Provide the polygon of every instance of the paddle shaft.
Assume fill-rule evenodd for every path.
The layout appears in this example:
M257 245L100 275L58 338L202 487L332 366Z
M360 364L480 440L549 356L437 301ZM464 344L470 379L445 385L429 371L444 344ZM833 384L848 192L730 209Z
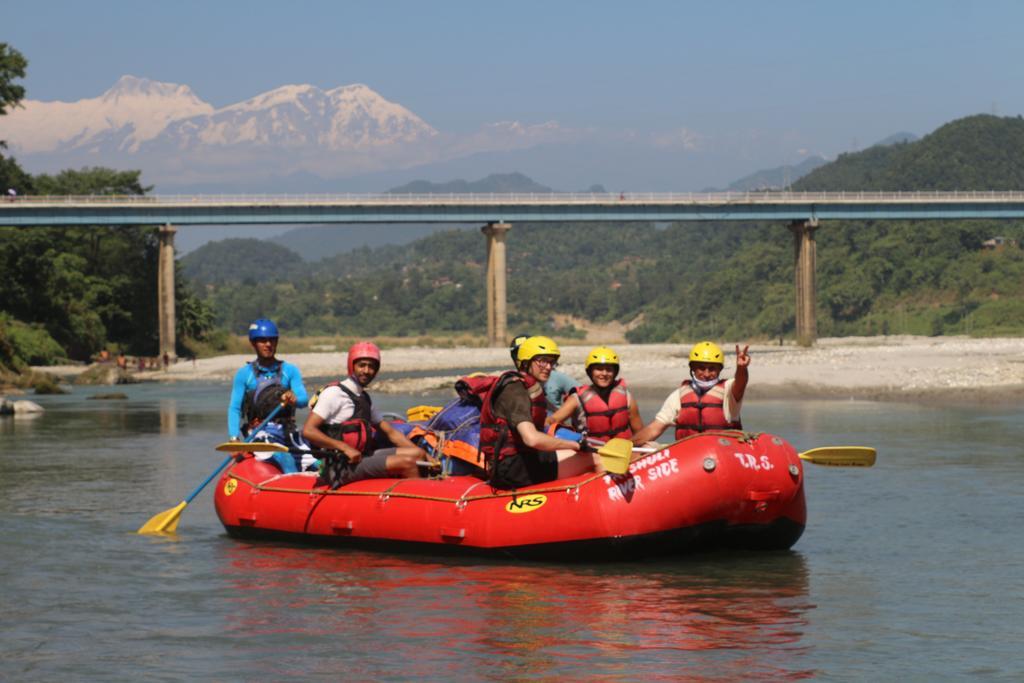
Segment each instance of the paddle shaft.
M184 503L189 504L229 463L234 459L234 455L229 455L192 493L184 499ZM251 431L249 436L242 443L249 443L263 427L268 423L283 409L284 405L280 404L274 408L264 421Z
M645 447L635 446L634 444L632 451L639 454L649 454L662 450L661 448ZM607 442L587 437L587 445L592 449L598 449L606 444Z
M800 459L815 465L838 467L870 467L875 464L876 452L874 448L857 446L820 447L797 453ZM634 446L633 453L638 454L649 454L665 448L638 447ZM606 443L597 439L587 438L587 445L591 448L598 448Z

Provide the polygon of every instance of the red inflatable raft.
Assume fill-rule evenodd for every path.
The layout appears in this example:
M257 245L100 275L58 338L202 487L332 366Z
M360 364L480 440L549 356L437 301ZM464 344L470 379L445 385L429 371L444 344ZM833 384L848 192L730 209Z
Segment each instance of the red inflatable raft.
M215 491L215 508L229 535L240 538L266 538L354 547L423 552L470 553L533 559L632 559L640 556L673 554L719 546L744 549L786 549L801 536L806 520L802 462L793 446L777 436L730 431L695 435L650 454L635 457L626 475L589 474L513 491L497 491L479 479L461 476L438 479L378 479L355 482L333 491L318 485L314 473L282 475L279 470L246 454L226 470Z

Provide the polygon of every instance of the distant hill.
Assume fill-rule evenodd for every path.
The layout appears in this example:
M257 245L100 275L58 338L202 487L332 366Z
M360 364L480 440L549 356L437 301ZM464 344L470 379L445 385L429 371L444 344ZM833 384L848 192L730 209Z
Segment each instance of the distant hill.
M786 165L770 169L760 170L743 177L730 184L725 190L739 192L754 191L777 190L786 188L815 169L827 163L827 160L820 156L812 156L795 165ZM723 190L718 188L710 188L705 191L714 192Z
M404 245L443 230L450 230L454 227L470 227L441 223L426 223L422 224L352 224L314 225L298 227L278 236L272 237L268 241L286 248L294 252L305 261L313 262L364 247L376 248L388 245Z
M983 114L963 118L944 125L918 140L889 145L877 145L860 152L840 155L835 161L815 170L794 184L794 189L810 191L843 190L886 191L1017 190L1024 189L1024 118L1004 118Z
M301 274L304 262L296 252L268 241L250 238L232 238L208 243L181 258L180 262L184 276L190 280L208 285L221 285L234 282L262 283L284 281Z
M442 183L437 183L424 180L413 181L387 191L391 193L432 194L455 193L470 193L474 194L489 193L551 193L555 190L535 182L530 178L518 172L504 174L492 174L478 181L454 180Z
M302 226L270 239L273 243L284 246L300 255L304 259L311 262L363 247L379 247L387 245L404 245L440 231L472 226L444 223L367 225L324 225ZM418 180L390 189L389 193L435 194L452 193L548 193L556 191L534 181L522 173L514 172L505 174L492 174L480 180L468 181L459 179L441 183ZM601 186L594 186L588 191L605 192Z

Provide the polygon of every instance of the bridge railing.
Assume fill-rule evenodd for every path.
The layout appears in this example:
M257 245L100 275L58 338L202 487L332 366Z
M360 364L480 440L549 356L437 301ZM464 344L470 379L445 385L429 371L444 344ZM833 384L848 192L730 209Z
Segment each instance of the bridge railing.
M0 205L35 204L109 205L114 204L158 205L354 205L363 204L386 205L435 205L532 204L543 205L566 204L657 204L802 203L855 202L901 202L1024 201L1024 191L984 191L970 190L935 192L793 192L788 191L689 193L626 192L620 193L449 193L427 194L398 193L326 194L220 194L198 195L30 195L7 197Z

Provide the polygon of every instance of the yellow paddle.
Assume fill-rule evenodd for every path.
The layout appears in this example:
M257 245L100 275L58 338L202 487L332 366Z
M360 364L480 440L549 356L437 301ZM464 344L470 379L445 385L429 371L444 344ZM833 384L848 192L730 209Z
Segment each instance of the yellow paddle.
M602 465L607 472L615 474L625 474L628 470L634 448L632 443L629 439L621 438L614 438L609 440L598 448L597 452L600 457Z
M179 504L154 516L137 531L141 534L150 534L171 533L175 532L180 516L185 507L234 459L234 453L261 450L279 450L275 448L267 449L263 446L278 446L274 444L254 444L248 443L267 423L271 421L285 405L281 404L275 407L263 422L250 432L249 438L242 442L229 442L218 445L217 450L228 451L232 453L187 497ZM286 452L288 448L280 447Z
M798 454L801 459L817 465L839 467L870 467L875 464L877 452L873 447L853 446L829 446L814 448ZM617 438L604 443L594 439L588 439L588 445L599 448L598 453L609 458L601 457L606 470L617 473L625 473L628 469L630 453L651 453L659 449L644 447L634 447L628 439ZM612 468L621 467L621 471Z
M829 446L815 448L798 454L801 459L817 465L848 467L870 467L874 465L876 460L876 449L870 447L854 446Z

